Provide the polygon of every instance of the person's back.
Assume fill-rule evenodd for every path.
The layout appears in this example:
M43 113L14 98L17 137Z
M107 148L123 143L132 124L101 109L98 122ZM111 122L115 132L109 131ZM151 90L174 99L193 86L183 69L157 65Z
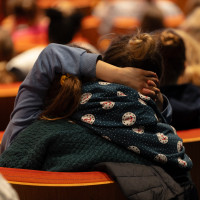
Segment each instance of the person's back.
M143 32L151 32L156 30L161 29L165 27L164 22L164 16L162 12L156 5L152 3L151 5L150 3L144 12L142 16L141 21L140 27Z
M58 4L53 7L46 10L46 14L49 18L48 35L48 39L49 43L67 44L70 43L77 33L78 32L80 31L82 18L83 18L83 14L77 9L68 2L60 1L62 2L58 2Z
M177 129L182 130L192 128L200 128L200 120L199 116L200 112L200 89L192 84L179 84L177 83L180 76L184 73L186 62L185 47L183 39L177 34L173 30L165 30L160 34L161 52L163 59L164 73L163 77L161 81L161 91L168 97L173 109L172 120L171 124Z

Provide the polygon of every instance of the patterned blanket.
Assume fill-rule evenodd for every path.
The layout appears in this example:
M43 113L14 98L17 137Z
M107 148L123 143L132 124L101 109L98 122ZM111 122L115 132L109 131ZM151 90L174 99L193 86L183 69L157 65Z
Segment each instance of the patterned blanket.
M182 140L176 133L176 130L166 122L162 115L159 111L154 101L149 97L145 96L133 89L122 85L99 81L100 82L91 82L83 85L82 92L83 92L80 105L76 113L73 114L72 118L77 123L90 129L104 138L129 150L149 160L158 162L165 167L181 168L187 170L192 168L192 160L186 155Z

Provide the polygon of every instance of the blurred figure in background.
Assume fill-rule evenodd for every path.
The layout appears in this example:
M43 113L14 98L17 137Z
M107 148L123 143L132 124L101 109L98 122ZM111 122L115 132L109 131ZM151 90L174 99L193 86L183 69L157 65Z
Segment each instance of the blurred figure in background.
M146 9L146 10L143 15L141 20L141 24L140 26L142 31L145 32L151 32L156 30L161 29L165 27L164 24L164 16L161 10L154 4L149 4L149 5Z
M101 20L101 24L99 28L99 33L102 35L107 34L113 32L112 28L114 25L116 19L119 18L127 18L127 17L131 18L135 20L135 27L139 27L144 14L148 10L150 5L154 6L158 9L159 9L163 16L164 20L163 22L165 27L178 27L183 21L185 17L184 18L184 14L182 11L174 2L161 0L125 0L127 1L119 0L108 0L110 1L103 0L105 1L100 1L100 2L93 11L92 15L99 17Z
M173 111L172 116L172 120L171 124L178 130L182 130L196 128L200 128L200 89L192 84L178 84L178 80L180 76L184 73L186 62L185 47L183 39L174 31L169 29L170 30L165 30L161 33L160 38L161 44L160 51L162 55L163 59L164 72L163 77L161 81L161 92L167 96L172 106Z
M13 40L14 46L16 53L20 53L24 51L39 45L47 45L47 35L48 21L43 12L37 5L37 1L35 0L7 0L6 4L8 16L2 21L1 26L8 31L11 35Z
M6 69L6 65L9 60L14 56L14 49L12 40L10 35L7 31L0 28L0 83L9 83L17 81L16 77L12 72L8 72Z
M145 9L148 4L145 0L125 0L127 1L119 0L108 0L110 1L105 0L104 1L100 1L100 2L94 9L92 14L95 16L99 17L101 20L101 24L99 28L99 33L102 35L107 34L112 32L113 25L116 18L121 17L129 17L135 20L140 22L141 18L142 15Z
M185 31L180 29L174 29L174 30L177 34L181 36L181 37L184 41L185 46L186 50L186 67L183 74L179 77L178 83L181 84L187 83L191 83L199 87L200 87L200 46L197 40L191 35Z
M185 17L185 16L183 12L175 2L166 0L151 0L161 11L163 15L164 19L164 24L166 27L175 28L177 27L184 21Z
M60 1L57 5L53 7L46 10L46 14L49 18L50 20L48 28L48 39L49 43L53 43L66 44L72 41L76 33L80 30L81 26L81 21L83 17L83 15L69 3L64 1Z
M188 33L200 43L200 25L199 21L200 17L200 1L198 0L192 0L187 2L189 3L185 5L189 6L188 7L188 12L189 12L187 17L184 22L180 25L180 28Z
M89 44L87 40L81 37L77 36L81 28L81 22L83 17L81 13L68 2L62 0L57 2L52 8L47 8L45 14L49 19L49 23L47 31L48 35L47 41L50 43L67 44L71 42L78 43L78 44L92 50L94 52L98 52L93 46ZM40 45L23 52L18 55L10 61L7 65L7 71L15 71L17 74L18 80L23 81L28 73L32 68L34 63L39 55L46 45Z

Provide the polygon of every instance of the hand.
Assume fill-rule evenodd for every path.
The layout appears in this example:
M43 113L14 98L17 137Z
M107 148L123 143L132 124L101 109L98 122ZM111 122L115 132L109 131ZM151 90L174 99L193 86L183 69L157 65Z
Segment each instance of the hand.
M154 97L155 97L156 93L160 92L156 85L158 85L159 81L157 76L155 72L143 70L138 68L128 67L122 68L111 65L100 60L97 62L96 69L96 77L102 80L121 84L128 86L147 96ZM152 81L154 85L150 84L147 84L148 80Z
M144 88L143 87L141 93L152 98L154 100L156 99L158 94L160 93L160 89L158 87L159 82L157 82L157 85L154 81L150 80L147 80L147 85L149 85Z
M127 67L123 68L118 68L121 69L121 77L118 81L118 83L126 85L138 91L147 96L150 96L151 98L155 98L157 93L161 92L160 91L157 87L157 86L159 83L158 77L157 77L156 73L152 72L153 71L148 71L137 68L130 67ZM149 83L147 82L150 81Z
M152 90L150 91L154 91L154 93L152 92L151 96L150 96L155 102L160 111L164 110L163 109L163 103L164 99L163 101L163 96L159 89L157 87L159 86L155 84L156 83L150 80L148 80L147 83L149 86L150 87L152 87ZM143 88L143 90L146 90L146 88Z

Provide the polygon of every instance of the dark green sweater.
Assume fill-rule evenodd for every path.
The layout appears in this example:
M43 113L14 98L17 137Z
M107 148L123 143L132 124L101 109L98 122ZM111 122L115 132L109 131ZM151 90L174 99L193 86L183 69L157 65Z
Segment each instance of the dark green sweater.
M70 123L65 120L50 121L38 120L31 125L19 134L11 145L0 157L0 166L3 167L19 168L52 171L86 171L91 170L94 165L101 162L128 162L140 164L152 164L151 162L144 159L123 147L120 147L97 135L88 130L88 129L75 124Z

